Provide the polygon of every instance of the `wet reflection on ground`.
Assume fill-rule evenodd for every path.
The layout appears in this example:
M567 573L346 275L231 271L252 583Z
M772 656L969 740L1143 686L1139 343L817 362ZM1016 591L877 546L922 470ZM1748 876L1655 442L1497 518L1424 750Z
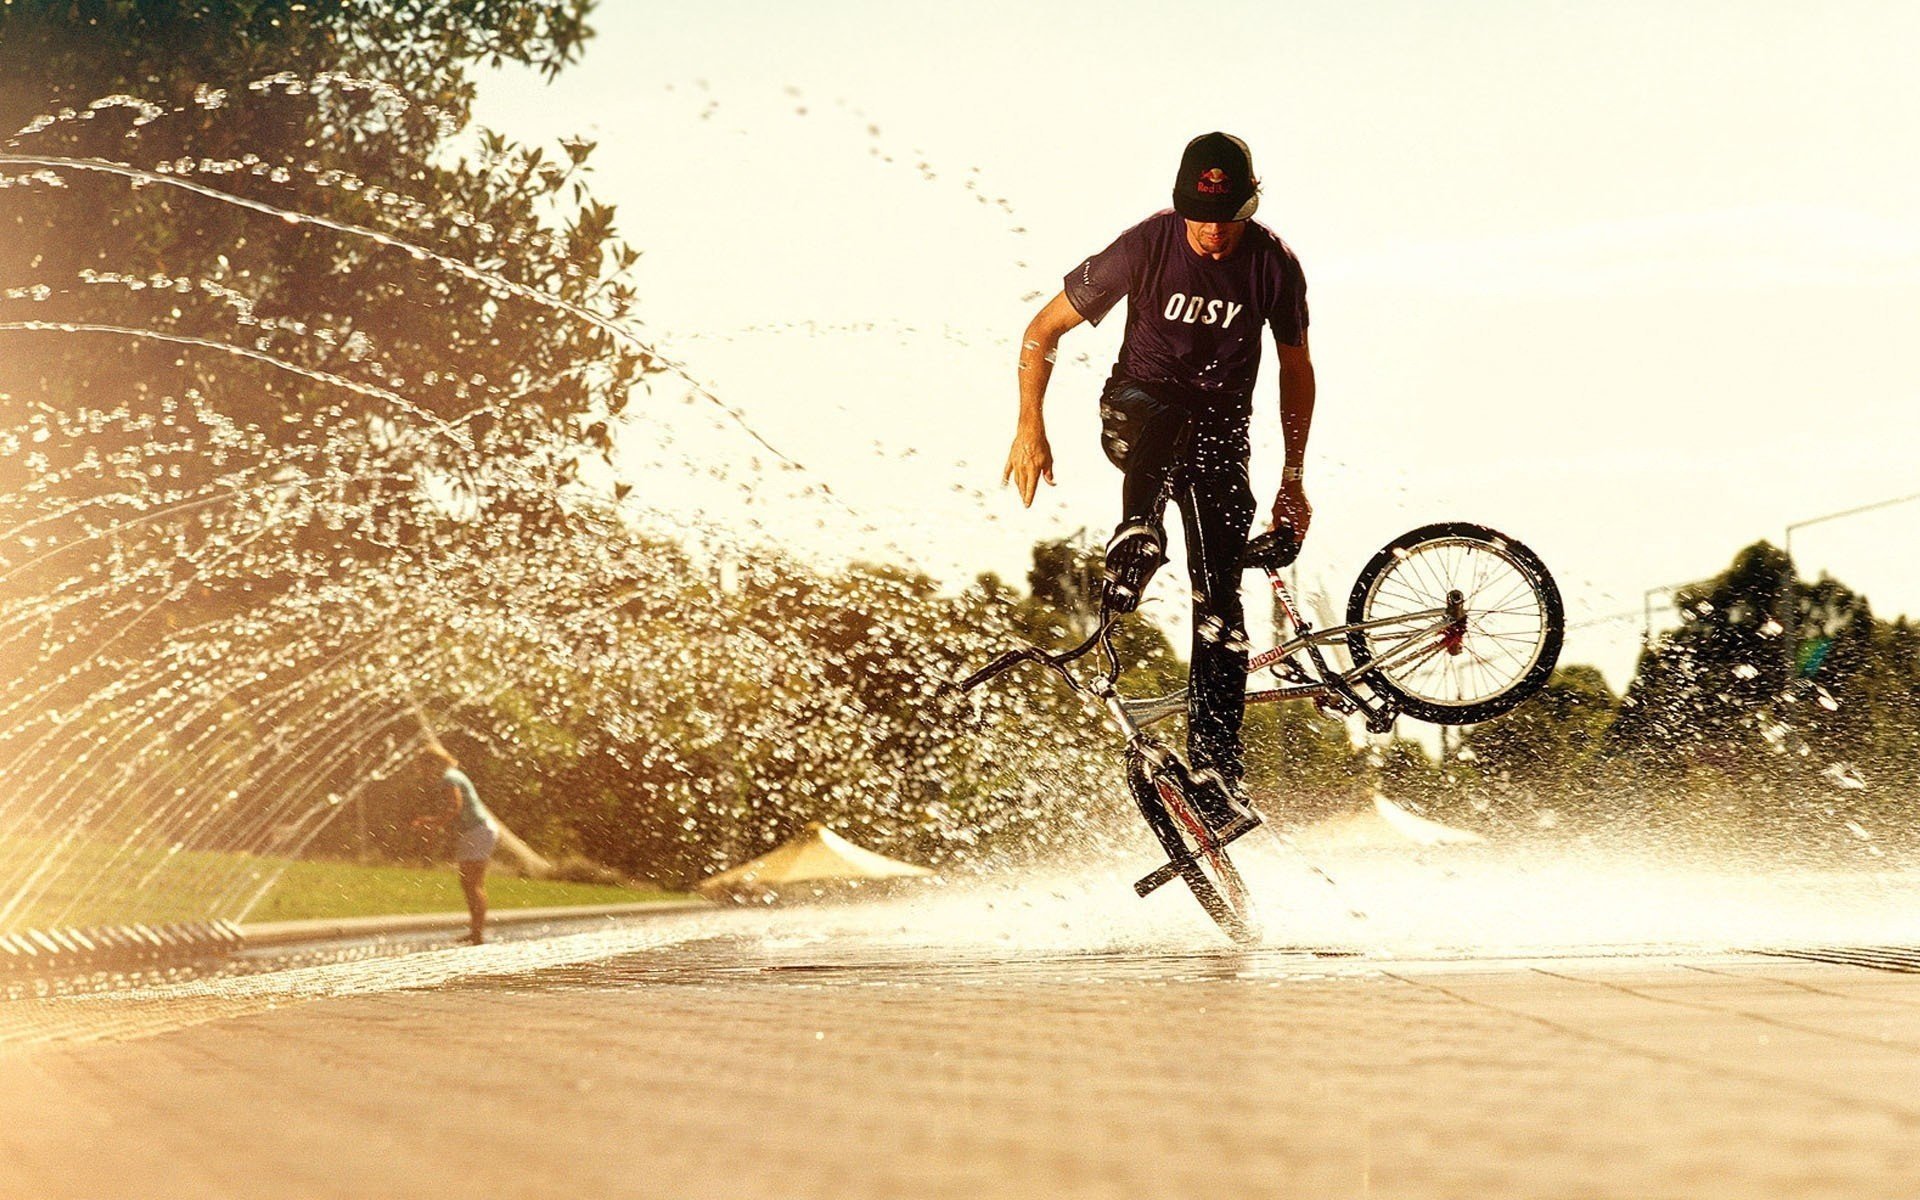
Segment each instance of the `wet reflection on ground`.
M1253 949L1232 948L1177 889L1134 903L1119 876L984 882L885 902L793 907L717 907L571 932L556 927L504 931L502 939L480 947L454 946L436 938L366 939L302 948L296 957L239 963L234 973L196 978L108 980L93 994L54 995L0 1004L0 1052L54 1042L133 1038L313 1000L409 991L534 994L681 988L862 988L925 992L1017 986L1064 992L1110 985L1162 988L1201 983L1261 988L1330 980L1361 980L1437 966L1454 971L1551 959L1605 964L1798 946L1883 946L1920 944L1908 904L1892 902L1914 892L1913 881L1894 875L1680 873L1557 862L1510 864L1486 857L1435 864L1402 859L1333 861L1338 885L1282 860L1249 856L1248 871L1263 902L1269 942Z
M527 990L692 985L753 981L806 986L943 987L1014 982L1050 982L1064 987L1122 981L1173 983L1258 978L1326 978L1332 965L1343 965L1349 973L1373 969L1360 951L1331 948L1279 948L1248 951L1231 948L1174 952L1089 952L1012 956L924 955L902 949L844 945L823 949L774 948L756 937L735 935L696 939L657 951L512 975L485 976L461 981L458 987Z

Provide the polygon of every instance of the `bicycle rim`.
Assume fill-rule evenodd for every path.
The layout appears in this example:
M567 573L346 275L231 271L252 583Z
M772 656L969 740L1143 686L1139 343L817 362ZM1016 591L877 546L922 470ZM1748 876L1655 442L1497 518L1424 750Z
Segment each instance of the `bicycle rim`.
M1169 854L1190 858L1180 873L1199 904L1234 942L1245 945L1258 943L1260 934L1252 909L1251 896L1237 867L1189 802L1183 787L1163 773L1154 776L1153 785L1168 823L1167 832L1158 831Z
M1416 717L1453 723L1476 720L1505 711L1544 681L1558 655L1564 620L1557 591L1532 551L1492 531L1465 525L1409 534L1384 550L1363 574L1349 614L1352 623L1374 625L1351 637L1356 662L1376 662L1378 674ZM1458 593L1467 619L1450 637L1433 631L1441 619L1422 615L1446 608L1452 593Z

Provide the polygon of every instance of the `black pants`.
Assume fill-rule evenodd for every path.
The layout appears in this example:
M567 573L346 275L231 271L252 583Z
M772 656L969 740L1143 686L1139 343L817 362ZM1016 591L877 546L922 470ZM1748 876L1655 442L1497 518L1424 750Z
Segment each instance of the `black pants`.
M1244 772L1240 734L1244 711L1247 656L1243 607L1240 599L1241 561L1255 509L1248 477L1250 401L1246 398L1196 400L1119 379L1110 381L1101 398L1102 444L1109 459L1123 471L1121 526L1143 520L1163 532L1163 506L1170 497L1181 510L1189 576L1195 596L1188 735L1189 757L1196 769L1213 768L1237 780Z

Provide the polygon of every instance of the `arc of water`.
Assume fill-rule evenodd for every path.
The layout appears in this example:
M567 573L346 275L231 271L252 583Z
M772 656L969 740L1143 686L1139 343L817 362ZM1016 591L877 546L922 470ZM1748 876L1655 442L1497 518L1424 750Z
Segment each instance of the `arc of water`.
M91 601L106 599L116 590L108 580L83 589L67 579L60 587L41 597L34 597L0 621L0 645L4 645L16 637L26 637L32 624L52 624L58 617ZM132 572L132 578L160 578L167 573L167 563L148 563ZM102 620L132 610L132 602L101 613ZM16 685L23 684L31 674L31 670L22 670L12 682ZM11 716L20 703L16 702L0 711L0 718ZM12 736L12 729L0 734L0 742ZM43 601L37 610L33 601Z
M22 777L7 776L7 784L15 793L36 796L38 813L28 808L6 833L11 842L38 837L49 824L63 820L69 837L77 835L116 792L113 783L97 781L94 772L111 762L114 754L152 725L157 715L169 706L137 698L114 714L104 729L89 726L90 743L82 754L62 754L65 745L80 740L80 730L54 734L44 753L34 757L38 768ZM0 885L0 894L11 898L6 908L0 910L0 923L24 901L25 894L37 880L42 891L66 869L52 867L52 861L67 843L59 840L38 861L24 860ZM96 784L95 799L69 812L67 798L89 784ZM46 775L64 763L64 767L44 790L32 790ZM131 776L129 768L137 766L137 759L121 766L121 783Z
M259 843L280 817L305 801L324 773L325 764L313 768L309 762L325 748L339 749L339 737L324 733L307 738L307 749L293 761L279 765L270 775L249 780L256 790L272 790L280 799L254 815L227 838L235 849L245 850ZM356 688L355 697L345 708L335 709L327 724L328 729L343 725L349 730L364 719L359 715L379 702ZM426 655L412 654L408 659L419 667L429 667L449 656L450 651L429 651ZM244 863L225 869L217 862L202 869L201 877L245 871ZM603 603L602 608L614 607L633 597L630 591ZM383 632L368 639L362 648L386 637ZM197 827L203 828L212 817L210 810ZM343 754L335 753L326 757L336 763ZM217 793L224 784L218 781L211 790ZM193 830L186 830L183 836L195 836ZM244 763L234 769L244 772Z
M256 349L211 339L144 328L108 324L31 320L0 323L0 332L52 332L104 334L208 349L260 362L316 381L343 388L368 397L384 401L403 411L427 421L441 434L465 450L472 450L470 435L435 414L387 388L348 379L333 373L293 363Z
M56 757L50 756L41 752L47 737L54 737L58 735L57 729L53 729L42 735L41 740L25 755L28 759L39 762L44 765L58 761ZM16 787L21 785L22 781L16 778L14 783ZM624 599L624 595L614 598L616 603ZM71 678L73 673L69 672L62 678ZM131 711L137 712L139 707L137 703ZM62 681L56 680L51 686L56 686ZM137 624L140 618L136 617L133 624Z
M290 456L285 460L260 464L213 479L191 490L175 490L156 503L148 496L149 506L142 511L151 514L165 514L179 505L196 503L209 497L216 498L241 495L285 485L285 480L242 487L238 481L265 470L293 468L296 456ZM89 509L114 504L134 504L143 499L137 492L116 492L90 496L29 518L0 531L0 543L11 541L41 527L79 515ZM30 568L40 560L28 560L0 575L1 584L19 570ZM301 456L311 457L318 452L316 447L300 447ZM153 518L144 516L113 528L122 528Z
M755 429L740 410L725 402L682 363L660 352L654 345L619 322L572 301L536 289L393 234L357 224L293 210L229 192L174 175L158 173L111 160L65 156L0 154L0 165L104 173L143 183L179 188L224 203L275 217L290 224L310 224L403 251L419 261L429 261L473 282L499 290L590 324L673 372L690 385L697 396L725 412L739 428L766 451L796 470L806 470L804 465L786 455ZM851 514L857 515L824 481L815 481L821 492Z
M308 757L340 748L339 738L324 732L325 725L369 708L393 703L378 684L370 685L360 677L374 670L375 663L364 659L352 665L355 672L337 683L349 691L349 701L330 706L323 721L323 730L305 736L306 749L290 760L282 760L270 771L249 781L257 789L275 789L282 799L238 826L235 845L251 845L320 773L304 770ZM449 657L449 651L437 649L415 649L408 660L422 670L433 668ZM390 642L391 628L383 628L359 643L357 654ZM334 761L345 756L334 752ZM389 612L388 621L398 614Z
M615 597L608 603L622 603L631 597L632 597L632 593L628 593L628 595L620 595L620 597ZM551 641L551 636L548 634L544 634L541 637L541 641ZM332 820L329 815L327 820ZM303 795L303 791L301 791L300 795Z
M220 557L200 565L193 575L172 585L153 603L137 613L104 641L94 645L92 654L70 669L61 677L47 683L30 695L17 698L0 711L0 717L5 717L42 700L65 681L75 678L93 664L107 648L165 604L177 599L184 589L203 577L222 561L240 554L262 537L277 524L277 520L270 520L250 537L226 550ZM130 605L113 615L118 615L136 606Z
M415 102L401 87L379 79L334 70L303 77L292 71L284 70L244 82L245 92L266 93L277 87L287 96L317 93L322 87L335 87L346 93L369 92L387 116L417 109L431 121L443 140L458 130L454 116L438 104ZM81 111L68 106L55 113L41 114L9 136L4 144L13 145L61 124L90 119L101 110L119 108L134 110L131 137L144 126L187 113L200 113L226 107L239 88L219 88L201 84L190 102L166 106L145 98L122 93L96 99Z
M326 483L370 482L375 481L418 482L406 472L342 473L326 479L277 480L246 487L236 487L205 497L183 498L138 517L63 543L0 573L0 584L58 555L106 537L220 502L265 491ZM586 369L584 364L578 364L547 377L542 382L474 408L443 424L453 430ZM0 542L11 540L33 529L120 497L112 495L93 497L0 531ZM251 468L254 473L293 466L302 454L310 457L320 452L318 447L300 447L295 455ZM305 370L269 356L253 355L273 365L301 371ZM249 353L240 347L221 344L236 353Z
M284 815L310 804L310 797L333 763L352 758L359 747L412 714L404 705L392 706L391 698L357 691L354 700L329 720L329 726L342 726L340 732L325 739L309 738L309 749L294 761L279 768L269 779L285 780L277 785L280 799L255 816L236 838L236 847L253 848L261 845ZM222 904L244 885L245 863L238 863L223 872L215 865L212 874L227 874L230 882L213 887ZM297 859L315 834L331 820L332 814L307 833L294 850L276 850L274 856L289 860ZM405 756L360 774L362 779L347 795L353 795L389 770L391 762L405 762ZM308 761L321 750L331 750L326 762L316 764ZM276 881L285 868L284 862L270 877ZM420 746L424 739L417 735L407 744ZM362 730L358 737L346 737L356 729Z
M165 810L146 824L171 820L171 810L198 804L201 816L192 827L169 831L169 842L197 836L197 832L222 817L218 801L208 803L208 797L219 794L236 773L244 774L263 750L256 750L233 760L218 777L198 779L197 793L162 806ZM55 852L23 881L17 876L8 882L13 898L5 910L0 910L1 923L24 903L50 889L60 873L74 866L71 858L59 871L47 873L44 868L60 856ZM298 789L257 821L242 825L235 836L233 849L249 850L259 829L264 829L286 805L297 802L301 794ZM208 744L229 735L217 722L179 753L181 758L201 763ZM307 739L307 748L293 763L284 765L281 774L298 771L307 758L339 744L323 727L320 734ZM348 716L347 729L362 719L350 707L335 712L321 725L329 726ZM305 697L295 694L289 698L290 705L325 708L327 696ZM262 699L303 686L307 681L297 681L249 702L256 719L263 716L258 707ZM224 695L204 699L186 719L191 720L204 715L224 700ZM154 723L154 716L132 724L118 740L122 741ZM78 815L66 814L75 827L84 827L91 823L91 809ZM170 860L163 859L136 886L143 890ZM360 650L383 639L377 633L358 646ZM178 703L188 704L193 698L185 695ZM349 647L341 656L352 653L356 648ZM61 805L55 804L48 807L57 812ZM133 801L122 800L122 808Z
M338 745L328 730L345 716L358 720L353 704L364 700L362 688L354 687L354 698L345 709L328 709L330 694L301 695L315 681L312 674L246 701L252 722L282 722L305 709L330 713L304 741L305 749L290 762L281 762L277 774L251 775L255 762L270 749L264 746L234 758L215 776L195 779L199 796L220 795L237 782L249 784L252 791L261 791L280 776L298 773L309 756ZM290 801L281 789L282 802L251 818L243 819L227 837L233 849L247 851ZM166 806L170 810L198 803L202 809L195 823L166 831L169 842L198 838L211 824L224 818L217 803L207 804L189 795ZM215 722L176 756L185 762L201 763L207 750L230 733ZM320 678L328 678L340 661L386 641L385 627L345 648L317 670ZM205 702L183 719L197 721L225 699L224 695ZM143 888L152 880L152 872L137 885ZM269 703L284 694L285 704ZM219 872L217 865L201 873ZM340 685L353 687L351 679Z
M68 811L66 798L94 779L95 763L109 763L117 750L150 728L171 708L192 704L193 695L184 693L168 704L150 706L143 700L135 700L108 722L108 734L93 726L64 733L69 742L89 733L93 736L87 752L64 759L50 752L60 744L60 732L50 730L48 753L33 756L43 767L23 779L8 778L10 788L40 797L37 819L23 826L30 813L16 819L8 833L9 840L36 837L47 824L58 819L64 823L63 831L51 846L43 848L39 857L22 862L5 882L0 894L9 897L0 911L0 926L30 900L43 893L75 863L61 855L115 797L115 786L100 786L97 797L74 811ZM50 786L37 792L30 791L46 771L64 760L67 764ZM140 763L138 754L119 769L122 784ZM133 800L130 790L121 802L122 808Z
M38 691L15 700L0 710L0 749L4 749L20 731L38 722L19 717L20 711L44 699L51 693L76 682L83 672L84 667L70 667L42 685ZM44 751L48 738L55 736L62 722L43 712L55 729L38 735L38 739L10 752L3 761L9 763L34 759ZM89 701L109 702L128 689L130 676L124 674L110 683L104 690L89 697ZM183 636L219 625L224 618L212 617L179 633ZM130 610L136 605L129 603L114 611L113 616ZM162 664L152 662L149 667L156 671L164 669ZM4 777L9 767L0 764L0 777ZM111 591L105 584L97 592ZM0 837L6 837L5 830L0 830Z
M37 689L16 697L0 708L0 750L5 750L36 721L21 716L61 689L76 684L91 666L91 659L66 668L39 683ZM102 583L92 589L68 596L68 603L74 607L109 595L115 590L110 583ZM14 761L32 756L52 734L47 732L23 748L9 750L4 761ZM139 601L132 601L109 610L102 615L102 620L116 618L136 609ZM123 676L108 685L108 690L89 699L109 698L122 689ZM14 680L17 685L31 683L37 678L29 668ZM44 619L51 622L59 613L45 615ZM212 620L194 628L204 628Z
M270 760L271 747L261 746L235 755L218 776L198 782L203 793L216 796L239 789L234 785L243 784L251 793L271 793L281 798L246 814L226 814L218 804L203 805L194 822L168 830L170 841L201 840L210 828L226 820L231 826L224 835L224 848L246 852L279 816L287 801L285 791L276 785L280 778L302 773L312 758L340 745L334 730L349 731L362 720L361 713L370 704L348 680L326 679L326 689L292 697L280 708L249 713L257 720L279 719L305 721L308 734L296 755ZM348 689L351 697L335 707L329 704L339 696L339 689ZM254 770L261 761L273 761L273 769L262 772Z
M182 781L179 799L163 803L144 815L96 873L109 875L151 830L161 829L169 841L176 840L168 828L174 809L194 801L186 793L187 781L205 793L216 794L229 787L237 772L247 770L251 760L237 759L216 775L198 774L189 781L189 771L198 772L207 760L209 744L225 735L218 723L210 723L187 744L162 758L157 766L160 781ZM300 691L315 677L325 678L344 660L383 639L384 629L345 647L304 675L250 700L259 720L277 720L301 703ZM171 717L172 729L201 723L208 713L236 696L244 685L238 683L202 699L201 703ZM139 800L131 791L118 810L107 815L104 822L109 828ZM72 911L72 906L52 918L55 924L65 921ZM60 797L54 796L50 808L61 808ZM151 879L151 874L135 886L144 888ZM182 696L182 704L190 704L191 696Z
M305 340L316 340L330 349L359 347L351 358L375 376L390 376L392 369L378 357L378 345L361 329L343 334L339 329L323 326L316 328L293 318L262 318L257 315L252 296L209 279L196 279L190 276L173 277L160 270L143 276L83 267L75 275L82 284L98 288L120 287L130 291L150 291L180 295L197 293L213 298L222 308L230 310L238 324L253 331L256 348L265 349L264 342L283 332ZM57 293L52 286L42 283L0 289L0 299L44 302ZM78 294L63 286L58 295Z
M109 648L165 605L176 600L195 582L204 577L218 563L241 553L264 536L271 527L269 523L249 537L228 548L211 562L202 565L189 576L170 587L156 600L138 613L104 640L95 644L90 654L67 673L70 678L96 664ZM23 703L36 703L44 700L57 685L56 681L45 686L27 700L16 703L9 708L18 708Z
M371 771L362 773L362 781L354 786L340 804L312 829L306 832L296 847L278 856L286 860L273 872L268 882L233 919L241 920L284 872L287 864L299 857L319 832L369 784L406 761L422 747L437 740L429 729L418 725L417 718L410 705L403 704L390 711L386 717L375 720L370 728L346 747L336 758L350 757L352 752L396 723L413 718L420 732L406 742L407 750L393 756ZM322 772L310 771L285 789L287 793L286 801L279 806L282 812L289 811L306 801L318 784ZM506 690L508 685L503 685L481 701L486 704ZM222 904L233 895L235 888L231 886L220 895ZM372 707L379 701L372 698L362 707Z
M396 754L361 773L359 781L350 787L321 819L302 829L294 846L276 848L268 861L267 880L257 894L264 895L339 812L347 807L345 796L357 796L361 790L408 760L404 754ZM238 921L245 914L235 915L230 911L239 893L245 890L261 864L257 859L251 862L243 855L235 855L228 860L211 862L199 886L209 894L209 911ZM389 707L384 713L362 714L341 732L341 740L335 745L340 757L356 757L367 744L378 740L399 726L404 735L404 715ZM304 824L313 814L311 793L324 773L315 769L290 786L276 816L298 810L307 813L300 819ZM404 747L417 746L418 737L401 739ZM264 825L262 839L272 829Z
M396 768L418 752L423 739L416 735L379 764L378 768L351 790L339 805L334 806L285 856L287 863L296 860L330 823L352 804L358 802L359 795L378 775ZM268 876L245 902L238 905L232 920L242 922L278 882L286 869L284 865L268 874ZM220 901L227 904L227 897L236 894L231 889Z
M275 794L273 803L260 807L226 835L223 848L241 855L281 852L270 847L276 828L291 814L302 813L311 803L312 794L346 761L351 761L364 741L395 725L391 703L382 704L380 699L357 694L315 726L316 736L308 739L303 751L252 782L256 790ZM216 899L228 895L236 877L245 875L252 866L243 858L210 861L201 876L208 881L200 888Z
M206 507L270 491L302 488L322 484L385 481L414 482L413 476L402 472L377 472L361 474L347 474L332 478L277 480L242 488L231 488L211 495L178 501L143 515L64 542L0 573L0 584L61 554L106 538ZM67 507L61 512L26 522L0 533L0 541L6 541L31 528L69 515L86 506L100 501L96 499ZM286 464L268 464L277 467Z

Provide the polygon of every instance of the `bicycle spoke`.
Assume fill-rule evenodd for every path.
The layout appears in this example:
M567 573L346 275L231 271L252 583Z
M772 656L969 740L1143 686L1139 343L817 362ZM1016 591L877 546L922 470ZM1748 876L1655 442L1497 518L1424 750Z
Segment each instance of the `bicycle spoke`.
M1467 612L1467 629L1454 651L1437 658L1444 645L1439 641L1422 652L1407 654L1422 632L1375 626L1363 633L1374 659L1388 665L1378 668L1397 685L1417 697L1460 708L1500 694L1530 672L1544 648L1548 632L1547 616L1532 574L1508 554L1503 543L1463 537L1435 539L1396 556L1373 583L1363 614L1367 622L1393 619L1410 610L1443 609L1450 593L1460 592Z

